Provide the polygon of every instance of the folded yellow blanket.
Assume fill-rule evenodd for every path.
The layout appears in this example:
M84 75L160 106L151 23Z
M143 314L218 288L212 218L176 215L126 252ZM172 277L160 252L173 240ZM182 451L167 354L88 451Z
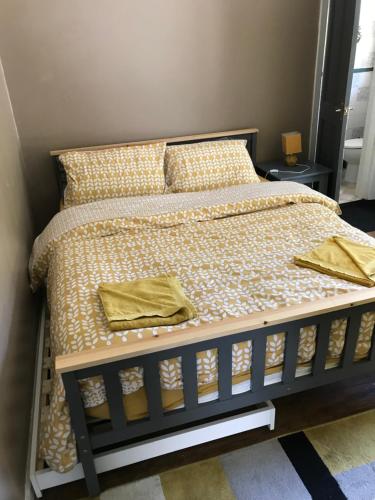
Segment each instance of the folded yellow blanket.
M335 236L328 239L319 247L308 253L294 257L294 263L300 266L310 268L320 272L334 276L366 286L371 287L375 285L375 247L368 246L337 236Z
M104 309L111 330L123 330L168 325L174 325L196 317L197 313L192 303L187 299L177 278L173 276L160 276L152 278L140 279L123 283L101 283L98 290Z

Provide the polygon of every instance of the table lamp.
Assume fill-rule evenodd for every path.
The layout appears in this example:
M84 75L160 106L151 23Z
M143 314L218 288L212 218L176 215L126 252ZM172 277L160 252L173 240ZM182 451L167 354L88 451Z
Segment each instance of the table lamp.
M282 149L285 156L285 164L291 167L296 165L298 160L297 154L302 152L301 133L295 131L293 132L287 132L281 134L282 140Z

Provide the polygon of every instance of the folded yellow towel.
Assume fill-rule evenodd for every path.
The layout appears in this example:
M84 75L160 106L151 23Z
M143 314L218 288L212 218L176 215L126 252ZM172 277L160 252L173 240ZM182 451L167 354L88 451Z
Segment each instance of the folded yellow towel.
M140 279L123 283L101 283L98 290L104 309L111 330L123 330L168 325L174 325L193 318L197 315L195 308L185 295L177 278L173 276L160 276L152 278Z
M310 268L320 272L334 276L366 286L371 287L375 285L375 247L368 246L337 236L335 236L328 239L319 247L308 253L294 257L294 263L300 266Z

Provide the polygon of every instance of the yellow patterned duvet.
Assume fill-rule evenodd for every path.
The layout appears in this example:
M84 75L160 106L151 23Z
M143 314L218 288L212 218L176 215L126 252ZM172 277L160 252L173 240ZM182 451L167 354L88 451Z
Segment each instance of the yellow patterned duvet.
M293 265L293 256L311 250L332 235L341 235L356 241L374 246L374 240L342 221L337 215L339 209L335 202L303 185L286 182L234 186L214 191L104 200L64 210L55 217L35 242L30 263L31 282L34 289L46 282L51 321L51 340L53 356L120 343L139 342L144 338L204 323L318 299L363 288L359 285ZM97 291L101 282L121 282L163 274L175 274L182 284L185 293L197 310L198 318L173 327L161 327L114 332L109 329ZM53 375L49 413L41 432L41 455L53 469L64 472L76 464L76 451L61 378ZM199 354L198 365L198 379L201 389L217 381L217 362L215 350ZM164 360L161 366L161 380L164 391L182 389L180 359ZM93 408L105 404L105 392L101 379L89 379L81 385L86 408ZM251 364L251 342L233 345L233 377L240 377L249 371ZM284 335L280 333L267 338L266 368L273 371L283 363ZM315 347L315 326L311 325L301 331L298 355L298 363L308 363L313 358ZM329 358L339 359L344 343L345 320L333 322L329 348ZM123 394L131 395L143 387L143 374L139 367L121 373ZM364 357L369 349L374 319L373 314L363 316L356 357Z

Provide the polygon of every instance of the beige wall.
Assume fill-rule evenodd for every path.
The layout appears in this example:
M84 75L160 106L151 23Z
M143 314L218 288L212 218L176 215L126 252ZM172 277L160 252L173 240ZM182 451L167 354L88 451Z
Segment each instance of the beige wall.
M46 152L53 148L116 142L136 139L255 126L260 128L259 145L259 159L271 159L280 155L280 132L297 129L302 131L306 149L309 126L318 17L319 0L65 0L61 2L46 0L3 0L0 21L0 48L24 152L29 191L39 226L45 223L57 207L57 193L54 175Z
M0 498L13 500L23 498L25 471L31 396L35 338L35 304L28 287L27 270L27 263L30 247L32 230L29 210L26 200L26 192L22 169L22 161L19 143L3 72L0 61L0 240L0 387L1 393L0 416Z

